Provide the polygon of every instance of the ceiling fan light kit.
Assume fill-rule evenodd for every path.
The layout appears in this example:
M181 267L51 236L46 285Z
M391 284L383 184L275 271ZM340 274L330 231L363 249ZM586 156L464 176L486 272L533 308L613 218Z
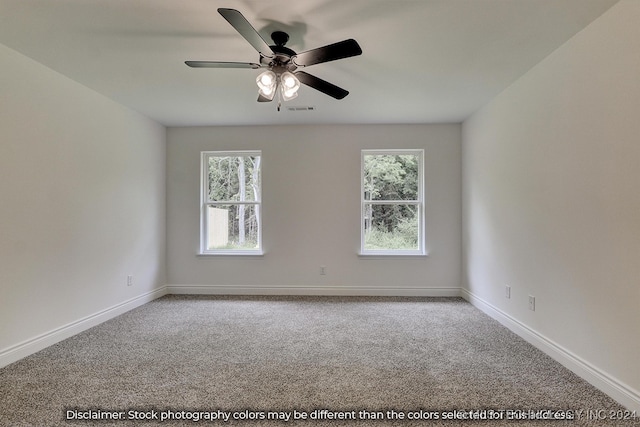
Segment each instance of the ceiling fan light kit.
M297 93L300 86L300 81L291 73L287 71L283 73L280 77L281 89L282 96L284 101L288 101L297 97L298 93Z
M339 87L303 71L296 70L299 68L350 57L362 54L362 50L356 41L351 39L303 52L298 53L284 46L289 39L289 35L282 31L274 31L271 35L274 45L269 46L240 12L234 9L219 8L218 12L256 49L260 57L259 63L226 62L214 61L184 61L187 66L195 68L246 68L250 69L267 68L255 79L258 87L258 102L269 102L273 100L277 91L279 100L277 108L280 112L281 101L288 101L297 97L301 83L306 85L336 99L343 99L349 92Z
M256 79L257 84L259 89L259 95L271 101L275 95L277 82L277 77L275 73L269 70L267 70L259 75Z

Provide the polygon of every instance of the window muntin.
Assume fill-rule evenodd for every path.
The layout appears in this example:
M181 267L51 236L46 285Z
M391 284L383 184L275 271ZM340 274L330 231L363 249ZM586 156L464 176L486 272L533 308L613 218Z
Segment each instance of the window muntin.
M423 150L363 150L361 172L361 255L424 255L424 215L423 192Z
M202 152L202 175L201 238L200 253L213 255L218 254L261 254L261 155L260 151L238 151L234 152Z

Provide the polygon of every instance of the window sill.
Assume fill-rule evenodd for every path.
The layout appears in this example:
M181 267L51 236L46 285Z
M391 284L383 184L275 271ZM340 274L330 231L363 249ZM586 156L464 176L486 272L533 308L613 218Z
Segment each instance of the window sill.
M195 255L198 257L237 257L260 258L264 257L264 252L260 251L261 252L251 251L253 252L232 251L234 252L228 251L230 252L203 253L199 253Z
M362 259L400 259L404 258L409 259L419 259L426 258L430 255L427 253L403 253L381 252L378 253L374 252L359 252L358 257Z

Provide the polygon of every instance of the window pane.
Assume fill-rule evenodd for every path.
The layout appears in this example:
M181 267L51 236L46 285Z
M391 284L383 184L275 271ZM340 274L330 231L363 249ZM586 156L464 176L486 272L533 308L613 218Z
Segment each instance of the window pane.
M248 250L259 249L259 216L260 210L258 205L252 205L239 204L237 205L219 205L207 207L207 227L206 246L207 250L219 249L238 250Z
M418 200L418 171L419 157L417 154L399 155L387 155L374 154L370 155L364 155L364 183L363 181L364 200Z
M419 250L419 223L418 206L413 204L365 204L364 221L364 250Z
M260 156L208 156L208 197L210 201L256 201L260 200Z

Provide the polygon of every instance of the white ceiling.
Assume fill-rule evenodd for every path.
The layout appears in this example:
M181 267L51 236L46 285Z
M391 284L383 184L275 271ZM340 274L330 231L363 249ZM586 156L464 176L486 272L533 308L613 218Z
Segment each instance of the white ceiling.
M461 122L618 1L609 0L215 0L0 0L0 43L7 46L167 126L330 123L414 123ZM261 70L243 69L192 69L183 64L185 60L259 62L258 53L216 11L220 6L239 10L270 45L270 33L279 28L292 36L287 47L299 52L350 38L357 39L364 53L360 56L308 67L304 70L350 91L344 100L336 100L303 85L297 98L284 106L314 106L314 111L276 111L276 103L257 103L255 79Z

